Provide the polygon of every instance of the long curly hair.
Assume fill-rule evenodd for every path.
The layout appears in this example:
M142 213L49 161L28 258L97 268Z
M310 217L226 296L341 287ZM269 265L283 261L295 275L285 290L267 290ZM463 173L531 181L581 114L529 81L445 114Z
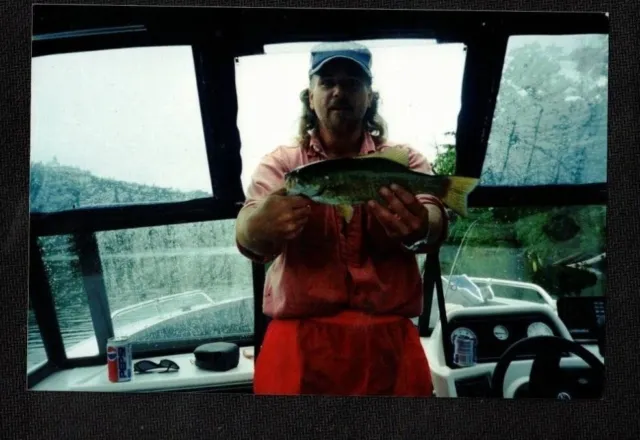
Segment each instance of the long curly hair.
M297 141L300 147L304 149L309 148L310 140L309 130L315 130L318 126L318 120L317 116L310 106L309 103L310 90L307 88L300 93L300 99L302 106L302 113L299 121L297 137ZM375 90L372 94L372 100L371 105L365 114L364 119L365 130L369 132L376 146L380 145L386 142L387 126L386 122L378 112L380 96Z

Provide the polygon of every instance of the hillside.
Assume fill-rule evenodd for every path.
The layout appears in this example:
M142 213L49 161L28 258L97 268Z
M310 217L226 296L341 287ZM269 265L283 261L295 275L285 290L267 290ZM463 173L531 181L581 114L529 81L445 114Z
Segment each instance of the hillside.
M55 160L49 163L31 162L30 202L31 206L31 212L53 212L78 208L105 205L168 202L176 202L211 196L212 195L202 191L184 192L176 190L132 183L98 177L85 170L75 167L60 165Z

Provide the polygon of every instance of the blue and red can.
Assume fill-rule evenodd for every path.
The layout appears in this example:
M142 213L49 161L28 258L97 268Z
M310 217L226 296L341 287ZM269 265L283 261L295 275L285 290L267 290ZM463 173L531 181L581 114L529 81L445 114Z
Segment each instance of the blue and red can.
M114 383L131 381L133 374L133 364L131 343L129 342L127 337L115 337L108 340L106 349L107 355L107 368L109 381Z
M453 363L461 367L471 367L476 365L477 361L477 353L476 349L477 345L477 339L474 337L466 335L460 335L455 338L454 343L454 348Z

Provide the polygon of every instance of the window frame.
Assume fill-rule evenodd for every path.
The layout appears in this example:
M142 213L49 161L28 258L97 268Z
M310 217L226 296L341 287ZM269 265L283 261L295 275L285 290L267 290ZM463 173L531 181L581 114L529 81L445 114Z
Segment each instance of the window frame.
M37 241L40 236L72 234L80 239L85 271L93 268L99 282L86 288L94 325L99 327L101 340L113 335L101 271L94 266L100 259L94 232L206 221L234 219L245 200L241 180L240 136L236 121L238 108L234 65L236 56L262 54L264 45L300 41L393 38L426 38L467 44L467 51L462 86L461 106L456 133L456 173L480 177L485 156L509 35L609 34L608 15L599 13L519 13L513 12L435 11L407 14L403 11L376 10L278 9L256 8L158 8L110 6L34 5L32 57L94 50L175 45L190 45L192 49L213 197L180 202L86 208L50 213L30 213L30 286L37 286L38 294L31 287L29 292L47 356L46 363L28 372L28 382L31 387L57 370L106 363L104 355L67 360L51 292ZM477 188L468 199L470 207L497 206L606 204L606 184L591 184L551 186ZM256 358L268 319L262 313L262 294L266 266L252 263L255 313L254 337L239 344L256 346ZM136 358L168 353L163 346L135 353ZM179 351L191 352L197 341L188 341ZM361 24L356 28L349 25L355 18ZM329 32L324 25L330 19L333 24ZM337 22L332 19L336 14L345 19ZM421 336L430 334L420 325ZM431 300L424 313L429 316ZM102 354L105 344L98 342Z

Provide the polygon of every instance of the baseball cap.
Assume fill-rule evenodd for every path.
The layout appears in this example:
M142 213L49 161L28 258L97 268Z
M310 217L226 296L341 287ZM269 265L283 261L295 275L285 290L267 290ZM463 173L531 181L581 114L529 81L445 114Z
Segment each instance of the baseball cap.
M369 78L373 77L371 71L372 59L372 55L370 51L366 46L353 42L325 42L314 46L311 50L311 58L309 76L316 74L327 62L336 59L347 59L359 65Z

